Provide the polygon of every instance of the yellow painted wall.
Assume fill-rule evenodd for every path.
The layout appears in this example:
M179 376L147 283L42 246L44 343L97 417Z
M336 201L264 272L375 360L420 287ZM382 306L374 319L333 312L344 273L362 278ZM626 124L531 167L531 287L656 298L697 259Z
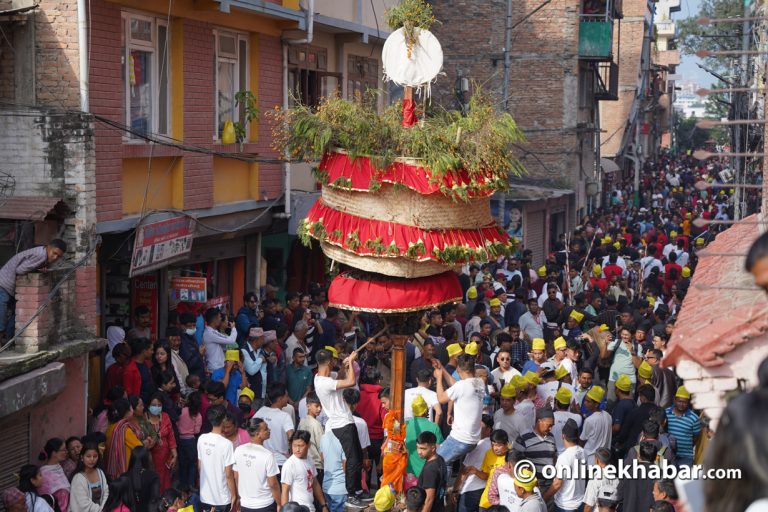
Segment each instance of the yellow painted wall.
M289 8L295 10L299 10L299 0L283 0L282 3L283 7Z
M214 184L214 204L220 204L253 199L258 199L258 165L229 158L214 157L214 168L213 172Z
M296 27L296 23L279 20L275 20L249 12L237 10L233 8L231 14L223 13L219 11L220 4L211 0L174 0L171 9L171 16L196 20L243 31L264 33L273 36L281 36L282 30ZM155 13L164 17L168 14L168 2L141 0L109 0L113 2L128 8ZM298 10L298 0L287 0L296 2Z
M136 214L141 212L144 203L144 210L170 208L183 209L183 159L179 157L154 157L150 167L148 158L129 158L123 160L122 179L123 203L123 214ZM146 203L144 199L145 191L147 191Z

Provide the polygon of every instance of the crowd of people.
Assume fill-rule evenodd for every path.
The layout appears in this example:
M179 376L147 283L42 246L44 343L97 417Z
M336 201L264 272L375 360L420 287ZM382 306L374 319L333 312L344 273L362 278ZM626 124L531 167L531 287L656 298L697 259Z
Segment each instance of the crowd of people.
M346 509L407 510L411 512L541 511L679 511L677 490L671 480L547 479L543 470L546 465L567 466L579 461L603 467L634 459L645 465L673 464L681 467L699 463L712 431L690 405L690 395L674 372L660 364L702 249L716 234L693 225L693 218L728 218L732 208L729 189L697 189L696 182L718 180L715 170L682 158L664 157L646 169L638 202L629 182L616 183L607 206L583 218L574 231L562 236L542 264L533 264L531 251L525 249L483 265L466 265L459 274L464 301L427 311L405 345L405 392L402 411L392 410L392 336L386 331L358 350L383 324L377 315L342 311L328 305L325 288L319 284L307 293L287 293L280 302L277 288L247 293L236 316L215 308L177 307L158 341L153 341L149 309L136 307L130 327L109 326L102 402L92 411L86 436L50 439L39 454L42 464L20 467L18 486L4 492L6 510L94 512L139 511L342 512ZM531 469L514 472L516 463L529 460Z

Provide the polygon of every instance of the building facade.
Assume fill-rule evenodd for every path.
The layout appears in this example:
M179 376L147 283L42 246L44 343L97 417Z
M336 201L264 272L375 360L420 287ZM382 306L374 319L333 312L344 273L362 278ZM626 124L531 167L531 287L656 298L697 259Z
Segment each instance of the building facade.
M602 8L577 0L556 0L543 4L533 0L512 2L511 32L508 56L510 62L508 92L509 111L525 134L527 141L515 149L528 171L527 175L510 180L514 191L505 206L507 212L512 209L522 213L522 244L533 251L534 264L542 263L560 235L579 223L580 217L599 204L601 111L603 103L615 99L618 68L614 60L614 25L618 25L621 15L621 2L609 1ZM433 29L442 45L445 56L444 73L433 88L434 100L450 108L461 107L476 85L498 98L501 107L504 92L505 34L508 2L500 0L482 2L460 1L433 1L436 18L442 22ZM516 224L507 220L518 215L505 213L502 225L515 236Z

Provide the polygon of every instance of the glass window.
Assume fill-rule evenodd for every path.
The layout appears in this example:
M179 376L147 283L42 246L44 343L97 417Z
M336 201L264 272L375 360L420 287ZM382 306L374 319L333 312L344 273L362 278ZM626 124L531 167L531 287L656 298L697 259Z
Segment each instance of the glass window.
M220 140L225 121L238 122L243 115L243 106L238 107L236 100L236 93L248 89L247 81L248 75L248 47L247 40L245 35L222 32L217 32L216 37L216 115L215 138Z

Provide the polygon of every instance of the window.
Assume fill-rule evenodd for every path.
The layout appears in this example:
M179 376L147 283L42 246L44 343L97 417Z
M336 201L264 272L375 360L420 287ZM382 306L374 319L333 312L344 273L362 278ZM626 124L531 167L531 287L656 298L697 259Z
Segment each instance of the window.
M378 89L379 85L378 61L374 59L352 55L349 54L347 68L347 99L357 101L365 100L370 101L376 101L373 97L368 94L368 91L374 91Z
M169 52L169 31L167 20L146 16L123 13L123 79L125 86L126 122L135 133L142 134L155 133L169 136L170 123L169 77L170 73ZM140 138L136 135L130 135L131 138Z
M316 106L320 103L321 99L340 94L341 80L341 73L327 72L327 50L323 48L301 46L288 48L288 87L290 92L289 101L290 107L298 103L312 107Z
M228 121L237 122L244 116L242 108L238 108L235 95L239 92L248 90L248 44L246 35L232 32L218 30L214 32L216 48L216 95L215 138L220 140L223 129L224 123Z

